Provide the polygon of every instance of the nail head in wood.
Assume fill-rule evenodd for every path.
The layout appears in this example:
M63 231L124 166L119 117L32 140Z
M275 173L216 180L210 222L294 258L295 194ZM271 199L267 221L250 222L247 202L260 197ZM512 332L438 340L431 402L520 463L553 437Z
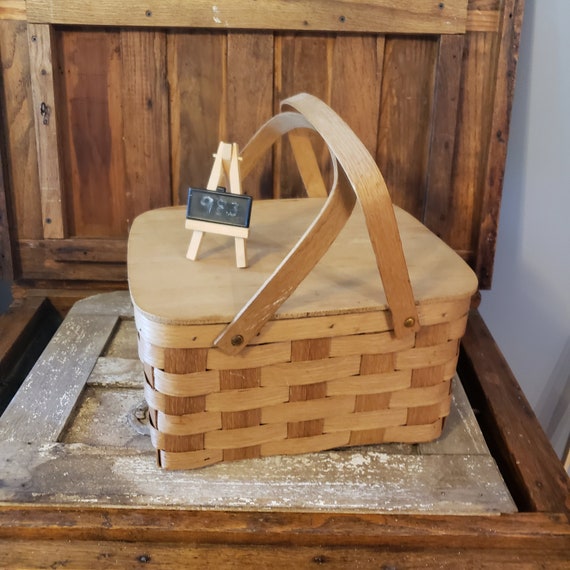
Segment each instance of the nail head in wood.
M242 345L244 341L244 337L241 335L236 335L232 337L231 342L232 346L240 346Z

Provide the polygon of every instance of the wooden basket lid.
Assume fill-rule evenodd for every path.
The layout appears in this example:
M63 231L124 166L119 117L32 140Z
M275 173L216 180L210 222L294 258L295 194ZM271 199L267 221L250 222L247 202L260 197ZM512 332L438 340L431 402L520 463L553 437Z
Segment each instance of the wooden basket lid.
M324 203L324 198L258 201L253 204L251 233L247 243L250 266L245 269L235 268L233 238L211 234L205 235L200 257L197 261L189 261L185 256L191 232L185 229L184 207L165 208L147 212L137 218L131 229L128 248L128 272L131 297L136 308L153 321L172 324L209 324L230 322L280 263L314 219ZM276 313L275 318L292 318L382 310L388 308L362 212L357 205L347 224L322 260ZM471 296L477 289L477 278L467 264L448 246L412 216L396 207L396 215L416 304L457 299Z

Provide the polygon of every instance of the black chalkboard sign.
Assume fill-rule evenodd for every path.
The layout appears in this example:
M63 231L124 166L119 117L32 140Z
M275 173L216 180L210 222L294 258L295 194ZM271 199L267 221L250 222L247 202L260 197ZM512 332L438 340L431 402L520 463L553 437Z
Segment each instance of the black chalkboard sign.
M227 193L224 188L220 188L216 191L189 187L186 218L246 228L249 228L252 203L252 197L240 194Z

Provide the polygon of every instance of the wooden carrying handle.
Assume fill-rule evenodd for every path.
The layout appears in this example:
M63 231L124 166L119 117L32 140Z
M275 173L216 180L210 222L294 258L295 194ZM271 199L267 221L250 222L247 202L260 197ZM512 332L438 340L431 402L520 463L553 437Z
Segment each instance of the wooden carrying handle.
M326 252L340 232L351 213L357 196L361 204L380 275L392 317L394 332L399 339L418 330L419 326L416 308L393 207L385 182L376 164L362 143L343 120L322 101L308 94L300 94L283 101L281 107L295 109L296 113L280 113L258 131L244 150L242 173L246 173L256 159L283 134L295 128L309 128L319 133L328 146L333 160L335 179L332 189L318 216L279 266L213 342L226 354L238 354L260 330L304 279ZM341 167L337 170L337 160Z

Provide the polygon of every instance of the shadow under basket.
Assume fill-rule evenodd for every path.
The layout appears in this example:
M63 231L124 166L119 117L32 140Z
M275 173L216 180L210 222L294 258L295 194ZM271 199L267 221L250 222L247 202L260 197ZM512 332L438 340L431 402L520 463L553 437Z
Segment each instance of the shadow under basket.
M184 207L163 208L145 213L135 220L129 236L128 261L129 284L139 338L139 354L145 369L145 395L150 410L152 443L157 450L159 466L170 469L190 469L220 462L282 454L298 454L346 446L392 442L420 443L438 438L450 407L450 389L471 300L478 281L464 260L412 216L392 205L383 179L375 163L356 136L330 108L312 96L302 94L283 101L283 111L262 127L242 152L241 168L244 179L262 155L280 136L294 130L294 153L309 195L307 199L255 201L253 205L251 234L247 241L249 268L233 267L233 240L225 235L206 234L200 259L191 262L185 256L190 234L185 228ZM330 149L333 177L332 189L326 197L319 192L323 181L311 170L313 162L304 132L317 131Z

